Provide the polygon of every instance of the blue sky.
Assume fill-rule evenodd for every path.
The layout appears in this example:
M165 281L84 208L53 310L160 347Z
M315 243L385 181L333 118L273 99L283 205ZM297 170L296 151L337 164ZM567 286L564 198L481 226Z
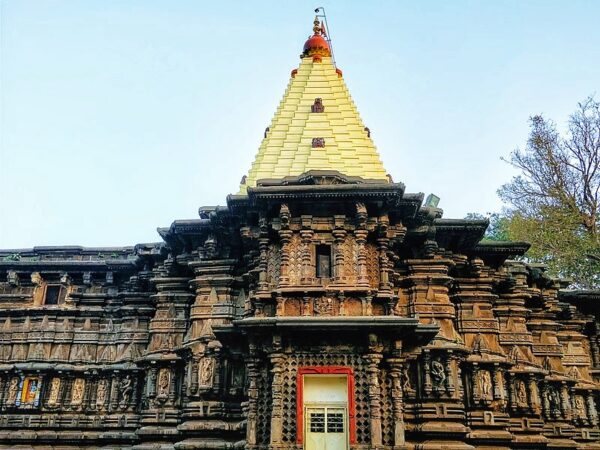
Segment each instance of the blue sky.
M309 2L64 0L54 1L0 0L0 248L66 244L93 245L126 245L159 240L155 227L169 225L174 219L195 218L200 205L224 204L226 195L236 191L241 176L246 173L287 84L305 39L310 34L315 4ZM364 121L370 129L387 171L409 191L439 194L446 217L462 217L469 212L487 213L502 208L495 190L515 174L500 158L526 142L529 115L543 113L563 128L576 103L600 89L599 1L455 1L321 1L327 12L336 59Z

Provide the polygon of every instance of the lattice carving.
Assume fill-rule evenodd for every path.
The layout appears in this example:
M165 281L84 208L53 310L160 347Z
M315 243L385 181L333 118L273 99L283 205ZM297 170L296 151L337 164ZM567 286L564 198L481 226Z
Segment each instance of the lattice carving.
M366 256L366 260L367 274L370 286L373 288L378 288L379 284L379 257L377 248L373 245L367 244L364 250Z
M269 247L268 251L267 262L267 280L271 288L275 288L279 283L281 263L281 247L277 244Z
M357 251L355 239L353 235L347 235L344 242L342 246L343 257L342 276L347 277L348 281L352 283L356 283L357 273Z
M257 380L257 387L260 394L257 403L257 444L262 445L268 445L270 441L270 429L271 417L272 399L271 394L272 390L271 383L272 383L271 376L269 369L265 366L260 371Z
M368 383L365 363L360 355L340 353L333 354L329 353L330 349L320 348L310 353L296 353L288 355L284 364L283 387L283 423L282 438L284 443L291 444L296 443L296 384L298 367L311 366L347 366L353 368L355 381L357 444L368 444L370 440L368 392Z
M300 235L294 233L291 237L289 245L289 262L288 269L290 284L295 285L300 284L300 280L302 275L303 248Z
M386 369L381 369L379 381L381 392L381 405L380 403L382 420L382 439L384 445L394 445L394 427L392 397L392 380Z

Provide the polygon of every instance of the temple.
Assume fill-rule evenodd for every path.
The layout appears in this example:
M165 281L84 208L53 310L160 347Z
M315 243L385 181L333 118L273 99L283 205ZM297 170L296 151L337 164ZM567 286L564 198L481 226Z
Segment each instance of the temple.
M200 207L198 219L178 220L157 231L163 241L118 248L44 247L0 250L0 449L56 449L95 448L115 449L382 450L413 449L600 449L598 408L600 383L600 292L568 290L568 282L548 275L544 267L516 260L528 250L528 243L488 241L484 237L487 220L443 219L441 210L423 202L423 194L405 192L405 186L388 175L344 83L343 73L335 66L323 25L318 19L248 174L222 207Z

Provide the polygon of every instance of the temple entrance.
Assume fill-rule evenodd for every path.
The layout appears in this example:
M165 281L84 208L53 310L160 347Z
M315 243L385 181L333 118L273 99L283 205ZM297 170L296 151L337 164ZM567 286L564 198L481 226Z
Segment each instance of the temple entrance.
M349 449L348 428L348 406L347 375L305 375L304 380L304 406L305 450L345 450Z

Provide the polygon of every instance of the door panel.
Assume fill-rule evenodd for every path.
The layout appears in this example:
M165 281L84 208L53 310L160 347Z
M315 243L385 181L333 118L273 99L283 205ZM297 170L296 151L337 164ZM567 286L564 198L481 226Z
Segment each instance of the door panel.
M305 450L348 450L347 422L347 412L346 408L335 406L329 406L309 407L307 406L305 410L306 432Z

